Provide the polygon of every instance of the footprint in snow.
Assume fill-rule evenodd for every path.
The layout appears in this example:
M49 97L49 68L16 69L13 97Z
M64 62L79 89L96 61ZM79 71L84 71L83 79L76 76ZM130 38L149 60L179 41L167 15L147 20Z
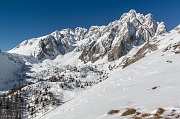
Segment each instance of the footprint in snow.
M104 93L106 90L106 88L104 88L103 91Z
M114 80L113 82L109 82L112 84L112 83L116 83Z
M107 114L104 114L99 117L100 118L107 116Z
M128 76L128 80L132 80L132 79L131 75L129 78Z
M124 87L123 90L127 90L127 87Z
M121 86L121 84L116 84L116 87Z

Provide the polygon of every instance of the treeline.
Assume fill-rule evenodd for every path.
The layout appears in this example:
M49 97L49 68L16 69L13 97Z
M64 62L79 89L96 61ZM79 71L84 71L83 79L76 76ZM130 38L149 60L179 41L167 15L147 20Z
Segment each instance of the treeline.
M79 88L84 89L99 83L108 78L108 74L104 71L98 71L96 66L94 67L88 66L80 68L79 67L71 66L69 66L69 65L64 68L67 69L63 72L59 73L59 69L55 69L53 70L54 74L53 76L49 76L47 79L46 74L43 78L35 77L32 75L23 74L18 76L17 74L18 79L14 79L6 83L12 83L16 82L16 83L13 88L4 94L0 96L0 119L31 119L35 117L40 113L42 114L45 113L51 109L63 104L62 100L57 99L52 92L51 88L57 87L57 89L68 90L73 90L77 88ZM95 79L91 79L87 80L87 76L92 74L95 75ZM35 79L35 82L32 80L34 82L25 83L24 79ZM21 71L24 72L25 69Z
M0 95L0 119L31 119L37 116L37 113L42 112L40 113L44 113L48 111L50 109L47 107L51 106L52 107L56 107L64 103L62 101L55 98L52 92L48 91L50 88L50 86L44 86L43 90L38 90L38 87L31 86L37 84L29 83L23 85L17 86L15 86L10 90L2 95Z
M26 97L20 93L17 92L16 94L12 94L7 96L6 94L0 96L0 119L22 119L26 118L27 114L26 115L27 110L26 112L27 104Z

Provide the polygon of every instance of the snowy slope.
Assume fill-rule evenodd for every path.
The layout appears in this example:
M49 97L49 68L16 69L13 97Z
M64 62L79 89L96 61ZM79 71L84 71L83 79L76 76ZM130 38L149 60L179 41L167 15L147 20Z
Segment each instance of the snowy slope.
M22 60L17 57L16 57L13 55L5 52L1 52L0 55L0 91L3 91L5 89L7 90L8 89L13 86L14 86L14 83L16 83L16 80L15 80L17 77L18 72L21 71L22 67L23 67L24 63Z
M174 118L179 118L180 112L180 97L179 93L180 81L179 79L180 75L179 73L180 69L180 54L179 56L180 48L180 35L179 31L180 27L177 27L169 33L163 36L158 37L152 41L158 45L158 49L156 51L149 53L143 58L123 69L119 68L114 70L110 72L110 77L103 82L94 86L88 90L82 92L76 97L72 100L64 104L53 111L44 116L37 118L44 119L60 119L58 118L67 119L120 119L122 118L127 119L136 115L122 116L120 115L128 108L133 108L141 114L135 116L141 117L143 113L149 113L151 117L160 116L156 112L158 108L162 108L166 110L161 116L165 118L165 117ZM107 114L111 110L119 110L118 114L111 115Z

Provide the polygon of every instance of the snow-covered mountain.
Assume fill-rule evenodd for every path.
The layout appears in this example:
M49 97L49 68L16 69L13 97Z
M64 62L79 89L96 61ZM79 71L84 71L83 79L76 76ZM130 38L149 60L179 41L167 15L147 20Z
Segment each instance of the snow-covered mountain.
M63 55L69 51L73 50L73 49L72 45L74 41L77 41L82 40L84 35L87 31L85 28L81 28L79 27L74 30L74 31L70 29L64 29L60 31L56 31L46 36L38 37L40 38L35 38L28 40L23 41L23 42L13 49L8 52L13 53L15 53L24 55L33 56L38 59L41 60L48 58L51 59L56 58L54 57L61 54L62 55Z
M136 119L157 119L161 118L166 119L173 119L180 118L180 97L179 92L180 80L180 76L179 72L180 68L180 27L178 26L167 34L153 39L148 43L150 47L148 48L146 44L139 46L137 52L134 52L134 55L127 55L130 59L139 58L136 61L124 68L117 68L117 67L110 71L110 77L106 80L101 83L94 86L88 90L81 92L78 96L49 113L41 117L42 116L36 117L39 119L60 119L58 118L68 119L127 119L131 118ZM134 51L138 48L133 48ZM119 66L119 65L116 61L116 65ZM151 47L151 46L155 45L156 47ZM143 55L143 57L140 56Z
M14 111L11 117L44 119L107 119L126 119L132 117L136 119L147 118L180 118L179 85L180 81L178 72L180 69L180 25L167 33L165 24L162 22L156 22L153 18L152 14L143 15L131 9L129 12L122 15L119 20L110 23L106 26L93 26L88 29L78 27L74 30L70 29L64 29L60 31L56 31L48 35L24 41L13 49L7 52L0 52L0 118L7 115L10 117L9 110ZM18 107L16 102L20 105L26 105ZM18 95L20 99L17 99Z
M88 29L78 27L74 30L69 29L65 29L60 31L55 31L49 35L45 36L24 41L19 45L15 48L9 51L11 53L16 53L26 55L30 55L35 57L40 60L48 58L53 59L57 56L61 54L62 56L68 52L73 50L82 52L79 57L82 61L86 62L90 61L94 62L100 58L107 56L109 61L116 60L122 56L127 54L134 46L138 46L150 40L153 36L157 36L167 32L164 22L159 23L154 20L152 14L143 15L138 13L134 10L130 10L128 13L124 13L120 18L120 19L110 23L106 26L93 26ZM74 46L75 41L85 40L84 42L78 46Z
M90 61L94 62L100 58L102 58L107 55L108 59L108 61L112 61L116 60L125 55L135 46L138 46L148 41L154 36L156 36L166 32L166 28L163 22L159 23L154 20L152 14L143 15L139 13L138 12L137 14L135 10L130 10L129 12L122 15L119 20L112 22L106 26L100 27L92 27L89 29L90 33L89 38L88 36L89 41L85 46L81 55L80 54L80 59L85 62Z

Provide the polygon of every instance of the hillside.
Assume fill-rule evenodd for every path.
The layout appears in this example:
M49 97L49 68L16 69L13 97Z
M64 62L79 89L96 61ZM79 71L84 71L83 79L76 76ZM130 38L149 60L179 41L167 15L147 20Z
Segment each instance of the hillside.
M17 57L11 54L5 52L1 52L0 55L0 91L5 91L11 88L16 84L18 83L19 74L22 70L25 63L23 60L21 60Z
M53 111L42 117L39 119L57 119L61 118L66 119L104 119L115 119L135 117L141 117L146 115L149 119L151 117L156 118L160 117L167 118L180 118L180 101L179 103L180 96L178 95L180 83L179 77L180 63L179 61L180 57L180 41L179 26L169 33L164 36L158 38L151 42L157 44L158 48L156 51L151 52L147 53L145 57L123 69L119 68L114 70L110 72L110 77L105 81L99 84L92 87L92 88L81 93L76 97L72 100L59 107ZM137 113L133 113L126 116L122 116L123 112L128 108L135 109ZM161 113L156 112L160 108L164 109L165 111ZM110 113L114 111L114 113Z

